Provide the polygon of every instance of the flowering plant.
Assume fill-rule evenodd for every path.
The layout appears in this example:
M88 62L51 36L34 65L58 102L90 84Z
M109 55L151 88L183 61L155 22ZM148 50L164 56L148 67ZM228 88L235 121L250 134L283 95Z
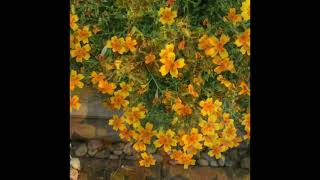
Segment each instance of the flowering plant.
M131 141L135 150L141 153L140 165L148 167L155 164L153 157L145 152L147 145L163 149L168 155L186 168L190 165L194 165L193 156L205 148L209 149L208 154L218 159L222 157L223 153L250 139L250 28L250 0L225 1L221 0L211 1L208 5L201 1L184 0L132 0L100 1L87 0L89 1L72 1L70 20L70 62L71 66L70 83L70 111L80 109L79 98L76 93L76 89L85 86L96 88L104 99L104 104L108 109L124 112L121 116L115 115L107 121L124 141Z

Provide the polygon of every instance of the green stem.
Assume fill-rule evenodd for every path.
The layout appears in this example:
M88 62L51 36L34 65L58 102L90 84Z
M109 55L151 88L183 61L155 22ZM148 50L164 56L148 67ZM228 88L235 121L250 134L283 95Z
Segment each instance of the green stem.
M145 66L145 67L150 75L153 81L154 81L157 88L157 90L158 88L161 92L162 90L158 84L154 77L146 65Z

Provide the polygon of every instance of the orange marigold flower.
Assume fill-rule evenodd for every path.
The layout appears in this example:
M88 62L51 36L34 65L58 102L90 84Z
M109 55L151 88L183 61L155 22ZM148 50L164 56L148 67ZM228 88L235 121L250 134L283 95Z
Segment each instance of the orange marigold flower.
M145 128L141 127L138 128L138 132L140 133L137 138L138 141L141 141L146 144L150 144L151 139L155 134L156 136L156 131L154 131L152 130L153 126L153 124L152 124L148 122L148 124L147 122Z
M79 18L78 16L74 14L70 14L70 26L73 31L77 30L78 28L78 26L76 22L80 19Z
M217 144L211 147L211 150L209 150L208 154L210 157L214 157L213 156L217 159L219 159L223 156L222 155L221 153L225 151L226 148L224 146L220 146L220 143Z
M215 100L214 104L212 98L207 98L205 101L203 100L199 102L200 107L202 107L201 112L202 115L204 116L208 115L212 115L212 114L221 112L221 108L222 102L218 101L220 100Z
M78 40L78 41L82 41L84 44L89 43L89 37L93 36L91 35L93 34L89 31L89 27L88 26L84 26L81 30L80 27L77 31L77 36L76 36Z
M113 126L113 130L118 131L118 130L122 131L122 130L126 129L125 122L122 117L120 117L117 115L113 115L112 119L110 119L108 124L112 126Z
M239 22L243 20L242 19L241 15L236 14L236 9L234 8L230 8L228 14L225 18L227 20L233 24L234 25L235 25Z
M168 130L164 133L165 132L161 131L156 135L158 139L155 141L154 142L155 147L158 148L162 146L163 145L165 153L166 152L172 151L171 150L171 146L176 146L177 144L177 140L174 138L175 134L172 130L168 129L170 130Z
M195 55L196 60L200 60L201 59L201 55L200 52L196 52Z
M198 133L198 129L194 128L192 128L190 134L185 134L182 138L183 141L185 146L187 147L188 146L198 146L200 143L200 141L203 141L203 135Z
M136 141L134 145L133 146L134 149L138 152L146 151L146 145L142 142L144 141Z
M174 23L174 20L177 16L177 11L172 11L171 8L166 7L164 8L160 8L159 12L158 12L160 17L159 21L163 24L165 24L170 25Z
M133 138L137 136L137 134L134 130L130 130L126 128L124 130L120 130L119 133L120 138L123 140L130 142L132 139Z
M146 57L145 55L145 64L149 64L155 61L156 57L153 53L149 53Z
M249 28L244 31L246 32L244 32L238 36L234 44L238 47L241 47L240 51L243 55L246 54L249 56L250 56L250 28Z
M215 134L216 129L217 130L220 130L221 128L220 124L215 122L216 121L209 121L209 120L207 121L200 119L199 124L200 128L201 126L201 130L204 136L205 135L211 135Z
M219 138L217 133L215 133L213 134L204 136L204 145L208 147L211 147L215 144L218 139Z
M183 154L184 153L180 150L173 150L171 154L170 153L170 158L179 162L180 161Z
M168 7L169 6L173 6L176 0L167 0Z
M192 110L191 107L190 107L181 103L183 102L179 99L181 98L177 98L175 102L175 104L173 104L172 109L180 116L185 116L190 115L192 114Z
M189 165L195 165L195 160L192 159L193 155L191 154L183 153L183 154L179 160L179 163L184 165L184 169L188 169Z
M149 165L155 165L156 160L155 160L151 154L150 155L145 152L141 154L141 156L143 159L139 161L140 166L149 167L151 166Z
M248 86L245 82L241 82L240 84L241 92L240 90L239 95L243 95L244 94L250 96L250 90Z
M127 97L126 94L125 94L120 90L115 92L114 91L114 96L110 98L110 100L112 108L116 109L120 109L121 107L125 107L124 108L128 106L129 102L129 101L125 99Z
M246 113L245 115L244 113L244 120L240 123L245 126L246 136L245 134L244 139L250 139L250 113Z
M75 88L76 85L79 88L83 88L84 85L83 82L80 81L84 78L84 75L82 74L76 74L78 73L74 70L71 70L70 81L70 89L72 92Z
M191 85L193 84L189 84L188 87L188 93L194 97L198 97L200 95L193 89L195 88Z
M220 57L216 56L217 57L213 58L212 62L217 65L218 65L214 70L217 74L221 74L219 73L226 71L230 71L231 73L235 73L236 71L232 60L231 60L227 57L228 58L221 59Z
M227 80L221 75L220 74L217 78L217 80L221 82L221 83L229 89L235 88L234 84Z
M73 109L79 110L79 109L81 105L79 102L79 97L76 95L75 95L71 97L70 100L70 111L71 113Z
M108 93L106 94L112 95L116 86L114 83L110 83L107 81L99 81L98 85L99 91L100 91L104 94Z
M136 47L135 46L137 45L137 41L136 40L131 38L132 37L126 37L125 40L125 44L127 49L129 49L132 53L136 51Z
M114 52L119 52L117 53L122 54L128 51L128 49L126 47L124 38L118 38L117 36L113 36L111 39L106 42L106 47L108 48L112 48L113 53Z
M183 68L185 65L184 60L185 59L181 58L175 61L176 56L175 55L174 53L169 53L168 57L164 59L160 59L160 62L165 65L163 65L160 67L159 72L161 72L161 75L164 76L166 76L170 71L171 76L177 78L178 76L178 68Z
M90 58L90 54L89 53L91 49L90 45L88 44L87 44L82 47L81 47L80 43L76 43L78 44L75 44L75 48L74 49L70 51L70 54L72 58L76 57L76 62L82 62L84 60L88 60Z
M145 114L146 112L141 110L139 107L132 107L132 108L125 111L125 114L124 112L126 122L130 125L133 125L134 128L137 128L141 126L140 124L140 120L145 118Z
M201 49L205 50L205 54L208 56L215 57L218 53L221 58L225 58L229 56L228 52L224 47L224 45L230 41L230 38L227 36L223 34L222 34L219 41L215 36L208 37L207 35L203 35L199 40L199 44L198 45L199 49Z
M73 49L75 48L75 44L79 43L76 37L76 36L71 34L70 37L70 48Z
M167 104L171 101L172 97L172 92L171 91L167 91L164 93L164 97L162 101L163 104Z
M234 139L237 135L236 131L237 131L233 124L228 124L230 125L225 126L224 130L223 128L222 136L226 139L230 140Z
M174 44L170 43L168 44L167 44L165 48L160 51L159 55L161 59L166 59L168 58L170 54L174 53Z
M91 81L93 84L97 84L98 82L103 81L105 77L103 73L101 71L98 75L97 72L93 71L92 70L91 77L92 78Z

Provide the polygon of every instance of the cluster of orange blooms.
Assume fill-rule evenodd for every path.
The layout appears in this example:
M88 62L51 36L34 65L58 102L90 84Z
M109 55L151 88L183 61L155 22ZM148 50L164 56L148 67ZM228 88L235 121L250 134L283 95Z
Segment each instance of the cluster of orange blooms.
M139 162L141 166L149 167L157 162L152 155L146 152L148 146L153 146L156 148L161 148L172 159L186 168L195 164L194 156L202 150L208 149L208 155L217 159L222 158L222 153L230 149L238 146L243 140L250 139L250 113L243 114L244 118L241 122L246 132L243 139L239 134L235 125L235 121L232 117L230 112L224 112L222 99L217 97L208 96L204 99L199 90L204 83L201 76L196 76L187 84L186 91L190 97L194 98L194 105L189 104L177 95L168 90L163 91L162 103L170 107L174 111L174 117L171 123L173 125L194 114L199 114L198 122L197 126L192 127L188 130L182 128L154 129L154 125L148 118L148 110L143 103L135 103L131 101L130 97L136 93L140 95L148 91L147 84L137 85L136 81L132 81L122 80L116 83L106 77L103 72L92 71L90 78L91 82L100 93L107 95L106 105L113 110L123 110L123 115L114 115L107 123L112 126L114 130L118 132L121 139L128 142L132 142L134 150L140 153L142 158ZM229 90L235 90L238 95L246 96L250 96L250 89L246 82L242 80L239 85L240 91L236 89L237 85L234 84L221 74L228 73L233 74L237 72L234 63L225 47L228 43L233 42L240 51L242 55L250 56L250 28L248 28L233 40L227 34L221 34L219 38L213 35L211 36L204 34L197 40L198 49L204 52L205 57L209 58L214 66L213 72L217 74L217 80ZM147 65L158 61L160 66L157 70L163 79L168 75L175 79L178 79L189 62L182 58L180 53L175 53L175 43L169 42L157 53L151 52L144 56L143 63ZM70 20L70 26L74 33L70 35L70 56L80 63L90 58L90 47L88 38L92 36L88 26L81 28L77 24L78 16L71 13ZM138 50L139 43L129 34L126 38L114 36L105 43L105 48L109 48L118 57L129 52L136 54ZM230 22L234 25L250 19L250 5L247 0L243 2L241 15L236 14L235 8L231 8L228 15L223 19ZM177 12L172 10L171 6L159 9L159 20L164 26L169 26L174 23L177 16ZM70 77L70 89L72 92L76 88L81 88L85 85L81 81L86 77L72 69ZM70 111L80 108L79 97L75 95L70 98ZM118 59L113 62L117 70L121 69L122 60ZM184 49L186 45L184 40L177 45L178 49ZM194 57L198 60L201 59L201 52L196 52ZM159 60L155 55L159 53Z

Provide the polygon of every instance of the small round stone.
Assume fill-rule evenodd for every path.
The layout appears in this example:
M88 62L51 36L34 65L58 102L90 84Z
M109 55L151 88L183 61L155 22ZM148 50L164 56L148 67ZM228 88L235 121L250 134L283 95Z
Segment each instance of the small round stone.
M89 149L88 151L88 155L92 157L96 155L95 154L99 151L96 149Z
M84 156L87 152L87 146L84 142L83 144L78 145L80 146L75 150L75 155L79 157L80 157Z
M133 153L132 143L129 143L125 145L123 151L126 155L132 155Z
M119 159L119 156L117 155L111 154L109 157L109 159L114 160Z
M247 158L242 159L240 163L241 168L250 169L250 157L245 157Z
M200 166L208 166L209 164L210 163L206 160L204 159L200 159L197 161Z
M121 155L122 153L122 151L120 150L115 150L114 149L113 154L117 155Z
M107 158L110 154L111 153L107 150L103 150L95 154L96 159L97 158L102 158L100 159Z
M217 162L218 161L213 160L211 161L210 162L210 166L213 167L218 167L219 166Z
M219 166L225 166L225 159L224 158L220 158L218 161Z

